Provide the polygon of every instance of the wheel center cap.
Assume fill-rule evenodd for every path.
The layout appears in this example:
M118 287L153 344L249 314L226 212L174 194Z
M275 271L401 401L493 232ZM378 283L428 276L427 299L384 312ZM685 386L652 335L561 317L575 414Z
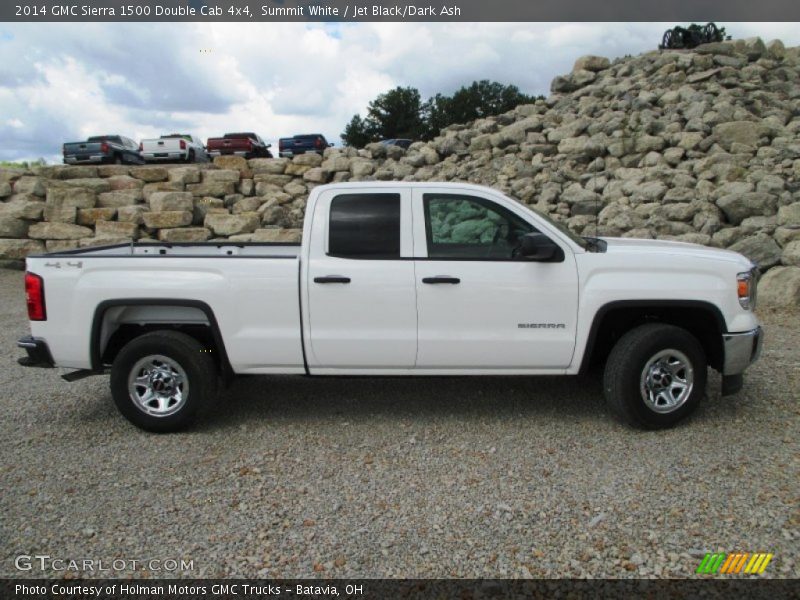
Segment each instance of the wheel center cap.
M171 393L173 389L173 383L172 378L168 376L161 373L156 373L151 376L151 385L154 391L164 393Z

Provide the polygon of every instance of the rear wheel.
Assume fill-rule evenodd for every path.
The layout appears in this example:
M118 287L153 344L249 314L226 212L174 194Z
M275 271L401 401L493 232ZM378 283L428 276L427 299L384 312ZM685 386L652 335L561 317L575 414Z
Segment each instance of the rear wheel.
M623 335L609 355L604 374L604 391L608 404L621 419L633 426L646 429L658 429L671 427L696 409L705 392L707 373L706 357L702 346L697 339L684 329L672 325L653 323L640 326Z
M210 353L194 338L179 332L165 330L148 333L132 340L121 349L112 366L111 375L111 392L118 410L133 424L145 430L156 432L169 432L184 429L191 425L200 410L216 396L217 370Z

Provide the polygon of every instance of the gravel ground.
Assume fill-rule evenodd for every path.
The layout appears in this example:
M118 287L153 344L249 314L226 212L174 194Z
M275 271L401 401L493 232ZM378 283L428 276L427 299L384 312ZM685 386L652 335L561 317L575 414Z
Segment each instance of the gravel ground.
M649 433L631 430L613 421L602 400L599 373L586 378L380 379L314 379L283 377L254 377L238 379L193 432L169 435L146 434L129 425L113 408L106 376L66 384L55 371L24 369L16 364L15 340L27 332L20 272L2 271L0 277L1 386L0 525L2 577L41 576L38 571L19 573L13 559L20 554L43 554L66 559L193 559L193 570L177 570L171 576L352 577L692 577L705 551L762 551L776 554L766 576L800 576L799 368L800 314L765 314L767 342L762 360L749 371L745 388L736 398L720 398L718 377L711 376L709 397L692 419L674 430ZM128 569L119 574L145 577L149 573ZM48 570L43 575L61 577L64 573Z

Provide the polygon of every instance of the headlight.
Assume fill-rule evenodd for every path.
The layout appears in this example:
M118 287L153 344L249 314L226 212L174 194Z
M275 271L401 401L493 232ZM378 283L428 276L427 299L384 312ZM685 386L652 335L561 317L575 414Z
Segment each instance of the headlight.
M737 274L737 293L739 302L742 307L747 310L754 310L756 303L756 297L758 272L755 267L749 271Z

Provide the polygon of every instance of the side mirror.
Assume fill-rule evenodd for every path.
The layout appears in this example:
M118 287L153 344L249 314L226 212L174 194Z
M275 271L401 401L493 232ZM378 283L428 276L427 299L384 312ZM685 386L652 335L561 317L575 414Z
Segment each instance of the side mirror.
M270 144L266 144L266 148L271 148L272 146L271 142Z
M336 145L333 143L329 143L328 145L329 147L333 147Z
M520 240L519 255L526 260L541 262L560 262L564 260L564 251L548 237L538 232L523 235Z

